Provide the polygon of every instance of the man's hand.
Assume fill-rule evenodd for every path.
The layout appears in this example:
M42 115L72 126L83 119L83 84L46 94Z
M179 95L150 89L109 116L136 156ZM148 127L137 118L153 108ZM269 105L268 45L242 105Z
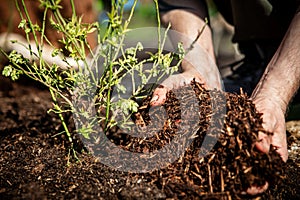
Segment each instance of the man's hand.
M194 79L204 84L209 89L216 88L221 90L221 81L219 71L215 61L213 46L211 29L207 25L204 19L208 14L202 1L189 1L188 3L185 1L167 1L173 4L188 6L190 6L194 12L190 12L189 9L174 9L167 12L162 12L161 17L162 23L166 25L171 24L172 34L170 34L170 38L175 47L179 42L182 43L186 54L181 64L183 73L171 76L164 81L155 91L151 102L152 106L157 106L163 104L165 100L168 91L190 83Z
M258 150L264 153L268 153L270 149L271 145L273 146L280 155L283 161L286 162L288 158L287 143L286 134L285 117L284 112L278 98L278 100L275 99L279 97L273 97L273 99L268 99L271 97L265 97L267 98L253 99L255 105L258 112L264 114L262 115L263 121L263 126L265 130L274 134L268 135L263 133L259 133L258 137L258 141L255 145ZM268 181L262 186L256 186L254 185L247 189L246 193L252 195L263 193L268 187Z
M179 74L172 75L162 82L159 87L155 89L151 103L152 106L157 106L163 104L166 98L166 93L170 90L178 88L185 85L190 84L193 79L204 85L205 89L211 89L216 88L222 91L222 82L218 68L214 60L211 56L208 51L204 50L199 44L195 44L193 49L187 53L181 65L183 70L183 72Z
M204 79L200 74L194 71L187 71L180 74L178 74L172 75L165 80L161 85L154 90L153 96L151 102L151 106L157 106L161 105L165 102L166 98L166 95L169 90L178 88L187 84L188 84L194 79L199 82L205 84Z
M268 65L261 79L253 93L252 98L258 111L259 112L263 113L263 126L266 130L275 133L272 135L267 135L263 134L259 135L260 141L256 143L257 149L263 152L268 152L271 144L277 149L277 151L282 157L283 161L287 161L288 157L285 121L285 114L288 104L300 86L300 66L299 68L300 58L299 48L300 42L299 38L300 24L300 12L298 11L295 15L284 38L272 59ZM266 185L262 187L252 187L247 190L247 194L255 194L260 193L266 189L267 189L267 182Z
M272 100L268 98L260 99L254 99L254 102L258 111L258 112L262 113L263 122L263 126L266 131L273 133L272 135L268 135L262 133L258 136L259 142L256 143L256 148L260 151L265 153L269 152L270 146L271 144L281 156L283 161L286 162L288 158L287 143L286 134L285 117L284 112L281 107L279 103L275 100L276 98L275 96Z
M275 133L271 136L261 135L258 138L262 140L256 144L256 148L263 152L268 152L271 144L277 149L277 151L285 162L288 157L286 135L285 118L285 114L288 104L300 86L300 69L299 65L300 61L300 54L298 48L300 44L299 36L300 26L300 13L298 10L282 42L266 69L261 79L253 93L252 97L258 111L263 113L263 125L266 130Z

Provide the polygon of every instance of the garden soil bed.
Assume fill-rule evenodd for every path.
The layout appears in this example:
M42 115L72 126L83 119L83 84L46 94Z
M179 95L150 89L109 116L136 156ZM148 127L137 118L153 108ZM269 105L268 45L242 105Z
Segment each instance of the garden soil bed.
M230 127L242 127L234 122L235 115L229 115L225 133L230 133L224 136L211 153L202 160L194 155L199 155L198 143L202 141L198 131L198 135L184 155L174 163L165 168L148 173L131 173L118 171L103 164L96 158L83 151L83 147L78 137L74 136L75 146L78 151L79 162L70 155L70 145L65 135L59 134L63 130L58 118L52 113L46 112L51 106L51 99L47 90L37 84L25 79L14 83L1 76L0 81L0 199L239 199L252 199L240 194L243 189L250 183L263 184L266 180L271 183L269 189L261 195L253 198L264 199L300 199L300 161L299 157L300 135L300 121L287 121L289 153L289 161L285 164L281 163L276 153L272 151L269 155L264 155L257 152L253 148L247 149L247 142L253 142L254 135L242 135L241 131L232 132ZM123 148L129 151L143 152L158 149L165 143L161 141L170 140L175 136L172 130L176 128L176 123L185 123L177 115L179 111L165 105L172 115L173 123L169 124L167 128L156 136L159 140L150 139L144 143L133 138L127 138L120 134L109 133L108 137ZM254 112L247 112L252 120L245 122L255 132L261 131L259 116ZM252 110L252 104L243 96L229 95L226 100L242 102L243 107L248 106ZM139 109L145 123L149 123L146 110ZM228 145L235 145L233 155ZM251 163L259 163L257 168L251 168ZM135 148L135 143L143 144L141 148ZM206 171L212 173L207 179ZM177 104L174 99L168 103ZM70 127L72 127L72 121L70 117ZM144 108L149 106L146 101ZM200 116L205 118L207 113L204 114ZM251 156L245 156L247 151ZM242 126L246 130L248 126ZM151 142L155 146L149 146ZM208 163L211 169L207 169ZM239 109L234 111L240 113ZM225 159L230 157L230 161Z

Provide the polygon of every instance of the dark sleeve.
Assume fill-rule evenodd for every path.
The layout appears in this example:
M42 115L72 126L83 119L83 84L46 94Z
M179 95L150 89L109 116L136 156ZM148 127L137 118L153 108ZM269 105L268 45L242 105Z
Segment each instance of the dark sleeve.
M233 21L232 10L231 0L214 0L215 5L216 5L219 12L220 12L227 22L233 25Z
M162 13L177 9L181 9L192 13L196 15L197 15L203 19L207 17L208 17L208 12L207 5L205 0L158 0L159 5L159 9L160 13Z

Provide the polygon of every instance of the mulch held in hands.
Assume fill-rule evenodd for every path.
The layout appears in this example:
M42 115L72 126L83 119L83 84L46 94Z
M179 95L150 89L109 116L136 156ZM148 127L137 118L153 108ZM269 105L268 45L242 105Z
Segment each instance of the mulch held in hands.
M179 130L191 121L198 125L192 135L192 142L185 151L177 160L166 167L145 173L136 173L122 172L105 166L96 158L86 153L79 153L80 162L71 159L71 164L67 166L69 151L69 145L64 135L53 136L63 129L55 115L45 112L52 105L49 96L45 90L31 91L14 88L16 92L7 96L1 96L3 102L0 108L1 119L0 172L0 197L7 199L106 199L165 199L169 198L180 199L227 199L248 198L240 194L251 185L262 185L267 181L271 185L269 190L260 197L267 199L274 197L287 198L292 197L296 198L299 193L295 188L288 188L297 186L296 182L289 182L290 186L284 187L280 185L285 174L283 172L285 164L281 161L280 156L272 149L267 155L255 150L255 143L259 132L265 132L262 126L261 114L257 113L254 105L244 93L240 95L204 90L199 83L194 82L190 85L179 89L182 94L178 99L178 91L172 91L168 93L167 100L163 106L167 119L161 122L164 127L152 136L147 138L134 137L127 135L116 129L107 133L109 139L127 151L138 152L142 153L155 151L172 142ZM151 123L160 117L161 109L150 108L150 96L143 101L134 120L143 126L151 127ZM225 104L220 105L220 110L225 111L224 118L215 123L221 128L211 129L212 119L218 119L218 107L212 107L225 99ZM218 142L202 146L203 142L207 137ZM190 108L194 103L189 102L197 98L197 106ZM193 114L188 112L198 110L196 120ZM294 175L300 174L296 166ZM190 133L180 132L183 136ZM279 191L278 186L285 189ZM43 95L35 96L36 92ZM20 98L11 98L22 95ZM172 152L166 152L166 156ZM190 120L188 116L194 117ZM79 138L74 135L74 139ZM81 144L78 140L76 144ZM162 156L162 161L166 158ZM23 105L27 105L26 109Z

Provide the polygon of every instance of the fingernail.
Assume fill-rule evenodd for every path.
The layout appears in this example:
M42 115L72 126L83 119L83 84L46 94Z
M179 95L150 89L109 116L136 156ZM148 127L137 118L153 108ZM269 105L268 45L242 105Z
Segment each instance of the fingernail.
M157 101L159 98L159 97L160 96L156 95L151 99L150 103Z

